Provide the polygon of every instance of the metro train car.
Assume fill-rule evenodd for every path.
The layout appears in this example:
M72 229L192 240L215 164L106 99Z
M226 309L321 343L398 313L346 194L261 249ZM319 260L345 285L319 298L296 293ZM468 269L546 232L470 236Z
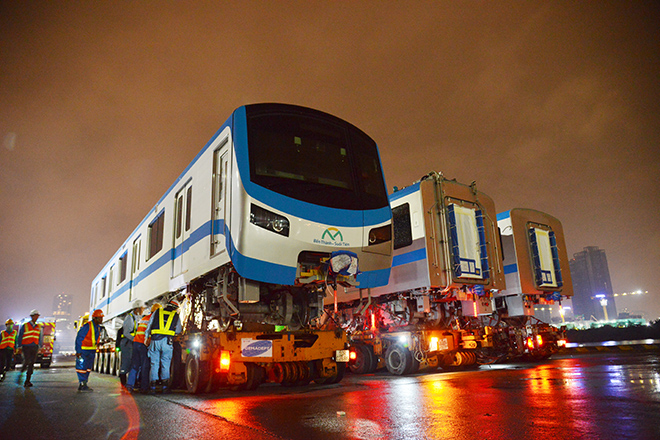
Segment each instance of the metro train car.
M381 361L392 374L406 374L413 371L422 363L449 366L466 366L477 362L476 350L484 341L479 328L472 325L471 319L492 313L491 293L504 288L504 276L493 200L473 185L466 185L446 178L438 173L430 173L418 182L389 196L393 215L394 243L393 266L389 282L386 286L363 290L351 289L340 295L340 307L343 311L343 323L351 338L353 359L349 365L352 371L362 373L373 371Z
M551 305L573 296L573 288L568 256L562 224L558 219L546 213L531 209L516 208L497 214L503 249L506 289L499 291L494 297L494 304L497 314L505 321L509 352L516 355L537 358L547 357L557 351L564 341L562 333L554 327L535 318L534 313L534 306L540 304Z
M341 374L345 336L333 331L316 330L315 338L295 333L299 329L318 329L324 311L322 303L330 285L377 287L387 284L392 260L391 213L377 145L367 134L348 122L320 111L287 104L264 103L238 107L134 230L92 282L90 309L103 309L109 334L112 338L134 300L139 299L148 304L176 297L182 301L182 316L187 333L201 333L209 338L207 347L216 347L211 353L182 352L181 364L196 371L186 370L186 380L213 369L201 368L206 361L210 365L225 351L231 355L232 366L217 377L202 377L192 385L196 393L207 382L253 386L264 380L286 383L309 379L337 379ZM217 335L227 331L238 332L238 345ZM287 344L275 328L285 329L292 344ZM260 350L248 349L257 340ZM184 349L188 341L185 336L180 339Z

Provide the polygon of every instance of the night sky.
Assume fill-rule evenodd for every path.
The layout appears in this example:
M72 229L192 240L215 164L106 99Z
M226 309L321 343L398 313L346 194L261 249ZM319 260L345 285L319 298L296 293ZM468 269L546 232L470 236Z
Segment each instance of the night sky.
M87 310L91 280L236 107L254 102L284 102L316 108L346 119L364 130L378 142L388 187L407 186L433 169L467 184L475 180L479 189L492 197L499 212L520 206L546 211L563 221L569 256L589 245L606 249L614 292L650 291L632 307L660 316L660 293L657 281L660 265L660 187L660 7L658 2L588 1L583 2L509 1L191 2L4 1L0 2L0 320L24 318L33 307L50 316L55 294L73 294L75 315Z

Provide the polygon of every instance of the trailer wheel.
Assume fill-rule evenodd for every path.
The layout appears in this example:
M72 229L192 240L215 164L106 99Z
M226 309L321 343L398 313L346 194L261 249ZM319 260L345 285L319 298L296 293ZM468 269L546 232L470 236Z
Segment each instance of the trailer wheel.
M46 369L49 368L50 364L50 361L46 362L42 362L40 365L40 366L42 369Z
M400 344L391 344L385 352L384 360L386 368L391 374L398 375L402 375L409 374L413 368L413 358L411 352Z
M206 362L200 361L196 355L189 355L186 362L185 377L186 387L188 391L194 394L198 394L204 390L208 382L209 378L208 366Z
M339 362L335 365L337 365L337 373L333 376L327 379L326 384L334 384L340 382L343 378L345 373L346 367L346 363L342 362Z
M377 364L377 360L374 355L372 347L366 344L354 344L356 358L353 362L349 363L349 367L350 371L356 374L363 374L370 373L376 370Z

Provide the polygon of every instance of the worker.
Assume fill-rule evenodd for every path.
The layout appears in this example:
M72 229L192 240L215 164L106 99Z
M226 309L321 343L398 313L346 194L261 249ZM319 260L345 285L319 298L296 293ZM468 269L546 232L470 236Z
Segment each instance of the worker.
M128 314L123 323L123 337L120 342L121 362L119 374L121 385L126 386L127 380L127 376L132 364L131 362L134 337L136 333L138 324L145 308L144 302L138 299L133 302L132 307L132 311Z
M35 309L30 312L31 319L21 326L15 343L20 347L17 351L23 355L23 363L21 372L27 371L26 379L24 383L24 387L32 387L31 379L33 372L34 366L43 338L43 329L41 324L36 322L40 316L39 311Z
M12 319L8 319L5 324L7 328L0 333L0 382L5 379L6 372L10 370L15 347L17 332L14 328L14 323Z
M170 366L173 350L173 337L177 334L181 333L182 329L178 312L179 304L175 299L171 299L163 310L162 308L156 310L151 317L145 333L146 337L151 339L148 352L150 359L150 385L149 394L155 394L159 378L163 393L169 393L170 391L168 384L170 372Z
M133 340L132 358L131 367L128 377L126 388L129 392L133 392L139 377L140 382L140 391L145 395L149 389L149 382L150 360L148 356L148 346L149 342L146 338L146 330L153 312L161 307L159 303L154 303L149 311L143 315L138 324L136 333Z
M98 309L93 311L92 316L92 320L81 326L79 330L75 341L76 361L76 370L79 381L78 392L90 392L94 390L88 387L88 379L93 365L98 343L102 330L101 324L104 316L102 310Z

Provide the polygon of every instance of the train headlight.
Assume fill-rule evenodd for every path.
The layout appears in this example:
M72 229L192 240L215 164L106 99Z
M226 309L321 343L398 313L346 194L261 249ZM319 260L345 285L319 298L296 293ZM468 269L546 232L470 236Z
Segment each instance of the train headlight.
M288 237L290 228L289 221L287 218L262 208L251 203L250 218L250 222L255 225L271 231L278 234Z
M374 245L392 240L392 228L391 224L389 224L384 226L372 229L369 232L369 245Z

